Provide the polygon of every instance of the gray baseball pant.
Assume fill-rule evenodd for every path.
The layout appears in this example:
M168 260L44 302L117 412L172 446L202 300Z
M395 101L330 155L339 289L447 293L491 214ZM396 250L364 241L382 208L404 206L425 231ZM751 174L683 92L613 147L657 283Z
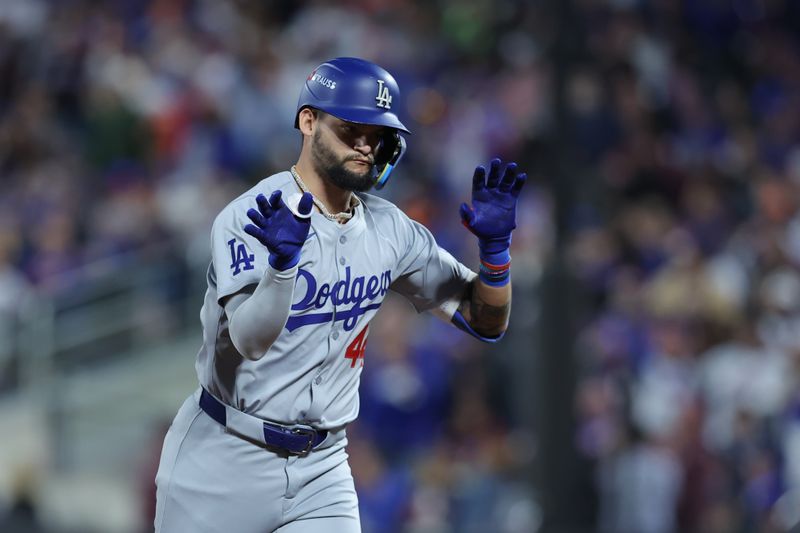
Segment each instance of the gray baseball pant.
M157 501L155 524L156 533L206 532L211 533L313 533L322 531L341 533L360 533L358 502L345 448L347 441L343 431L329 434L328 438L306 456L281 454L230 433L199 408L199 390L184 402L166 436L156 479Z

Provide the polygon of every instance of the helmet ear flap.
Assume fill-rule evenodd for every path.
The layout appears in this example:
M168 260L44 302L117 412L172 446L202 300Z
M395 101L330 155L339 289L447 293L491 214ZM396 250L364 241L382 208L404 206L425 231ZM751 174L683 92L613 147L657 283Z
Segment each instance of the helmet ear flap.
M375 159L376 174L375 181L375 189L379 190L383 188L387 182L392 171L404 154L406 149L406 143L404 138L395 130L389 130L383 137L382 142Z
M399 135L396 130L387 129L381 138L381 143L375 158L375 164L377 167L381 167L388 163L395 154L399 141Z

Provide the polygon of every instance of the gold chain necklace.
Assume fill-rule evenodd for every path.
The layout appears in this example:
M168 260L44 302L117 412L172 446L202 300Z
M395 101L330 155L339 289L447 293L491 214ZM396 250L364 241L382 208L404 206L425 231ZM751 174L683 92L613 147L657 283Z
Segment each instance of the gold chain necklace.
M323 203L316 198L312 196L312 199L314 203L320 211L322 215L328 219L339 223L343 223L349 220L354 216L355 208L359 203L358 198L351 194L351 207L346 211L335 214L330 213ZM297 172L294 165L289 169L296 183L303 193L310 192L305 184Z

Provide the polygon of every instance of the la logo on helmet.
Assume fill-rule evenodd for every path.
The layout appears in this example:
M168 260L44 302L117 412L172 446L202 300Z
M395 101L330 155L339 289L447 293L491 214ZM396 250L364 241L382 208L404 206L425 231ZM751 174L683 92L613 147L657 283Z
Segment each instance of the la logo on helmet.
M384 85L384 80L377 80L378 86L378 92L376 98L377 103L376 106L389 110L391 107L392 97L389 92L389 88Z

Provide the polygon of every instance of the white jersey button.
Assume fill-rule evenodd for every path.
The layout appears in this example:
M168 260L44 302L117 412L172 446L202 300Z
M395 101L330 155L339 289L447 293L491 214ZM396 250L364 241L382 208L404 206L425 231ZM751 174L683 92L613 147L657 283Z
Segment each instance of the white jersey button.
M322 382L322 377L319 376L315 378L314 382L316 385L320 385Z
M340 265L344 265L346 261L344 257L340 257L339 261Z
M332 337L334 340L338 339L339 335L339 333L338 331L334 331L332 335Z
M341 237L340 235L339 242L342 244L346 243L347 239L346 236L342 235Z

